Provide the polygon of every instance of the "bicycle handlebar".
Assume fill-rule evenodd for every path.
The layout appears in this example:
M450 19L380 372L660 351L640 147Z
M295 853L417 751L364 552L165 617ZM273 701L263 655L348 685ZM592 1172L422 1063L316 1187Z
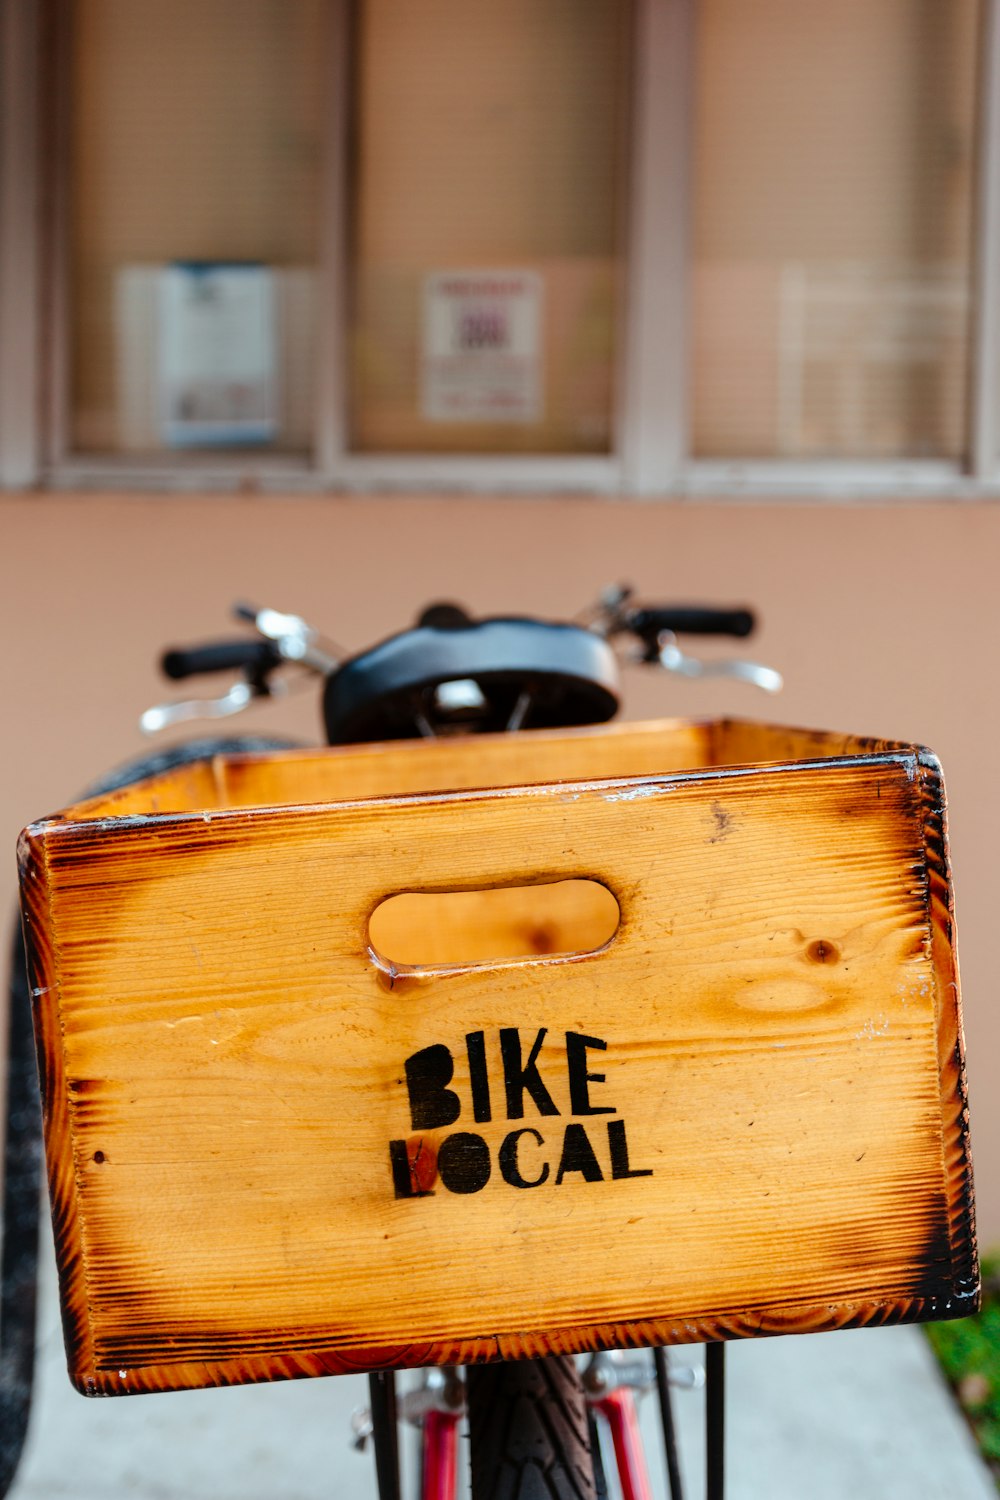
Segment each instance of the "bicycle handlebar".
M281 662L282 658L274 643L269 640L238 640L207 643L197 646L169 649L161 657L161 668L165 675L174 680L181 680L191 676L229 670L244 670L252 674L270 670Z
M287 658L304 659L303 653L284 651L274 639L241 639L168 649L161 657L161 670L171 680L182 680L191 676L239 670L251 679L264 677ZM755 629L755 617L748 608L728 609L686 605L666 606L641 605L623 611L618 617L618 628L636 636L652 649L662 633L747 637ZM455 606L435 606L424 612L420 622L444 628L475 624L473 619ZM257 623L259 612L248 606L237 606L236 613L243 618ZM323 661L321 670L338 664L331 660L329 667Z
M625 618L626 628L646 640L667 631L677 634L708 635L723 635L741 638L749 636L755 628L755 615L747 608L724 609L690 606L640 606L627 611Z
M615 637L631 636L638 646L629 657L686 676L730 676L774 692L780 684L780 675L753 662L688 657L677 643L677 635L748 637L756 628L750 608L634 603L629 585L606 588L596 605L574 625L556 625L531 617L474 618L455 604L436 604L424 611L417 625L349 659L298 616L249 605L236 606L235 615L255 628L256 636L167 649L161 658L163 674L176 681L198 675L233 672L241 676L221 697L159 705L142 717L147 733L193 717L217 717L238 712L255 699L289 691L312 672L326 679L325 705L347 685L361 683L361 699L377 703L378 711L365 732L370 739L436 733L434 714L450 732L460 709L480 727L521 728L521 699L531 706L537 724L545 713L555 714L554 723L597 722L614 712L618 698L598 695L602 712L596 713L592 699L595 682L606 690L605 677L617 681L615 666L594 668L592 649L608 653ZM443 689L473 678L474 703L467 692L459 706ZM554 646L573 638L576 665L567 670ZM327 732L332 742L343 731L343 712L327 712ZM407 667L400 682L387 667L402 655ZM290 679L274 674L285 665L305 669ZM555 694L556 708L546 700L543 683Z

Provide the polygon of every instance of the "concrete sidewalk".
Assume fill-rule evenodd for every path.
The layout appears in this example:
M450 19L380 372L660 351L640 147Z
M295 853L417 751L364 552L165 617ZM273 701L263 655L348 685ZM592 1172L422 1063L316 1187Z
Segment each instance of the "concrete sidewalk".
M235 1389L92 1401L77 1396L66 1379L52 1261L47 1255L43 1276L38 1377L28 1447L9 1500L375 1500L373 1461L349 1447L351 1409L368 1398L364 1378L344 1377ZM918 1329L895 1328L733 1343L728 1350L727 1500L996 1500L997 1491ZM703 1395L680 1390L675 1396L687 1500L700 1500L704 1493ZM643 1401L642 1420L657 1495L667 1495L655 1400ZM700 1362L700 1349L671 1351L676 1362Z

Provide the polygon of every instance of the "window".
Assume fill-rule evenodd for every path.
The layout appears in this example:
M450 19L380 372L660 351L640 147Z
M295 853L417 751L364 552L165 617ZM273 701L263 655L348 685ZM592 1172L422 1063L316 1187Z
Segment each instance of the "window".
M0 111L14 168L0 174L0 482L244 484L322 488L511 488L657 494L869 486L875 492L1000 490L1000 0L460 0L51 0L1 8ZM27 263L45 267L38 296L24 294Z
M164 448L258 446L308 453L312 447L315 398L315 285L318 265L322 159L324 4L316 0L78 0L72 12L69 136L69 449L80 454L148 454Z
M714 458L961 458L965 442L973 196L975 74L978 10L975 0L835 0L702 0L698 7L695 123L692 383L694 455Z
M610 453L612 446L621 271L624 101L628 6L621 0L489 0L364 0L358 11L354 129L356 168L351 228L350 447L361 452L512 453Z

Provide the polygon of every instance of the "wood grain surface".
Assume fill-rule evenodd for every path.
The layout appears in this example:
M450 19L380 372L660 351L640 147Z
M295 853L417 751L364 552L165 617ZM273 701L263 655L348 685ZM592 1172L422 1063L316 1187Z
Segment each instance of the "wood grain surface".
M30 827L21 841L23 897L35 992L51 1186L71 1375L82 1391L110 1394L367 1368L792 1331L962 1314L975 1307L978 1287L963 1059L941 776L927 752L743 726L662 726L568 737L565 765L588 764L588 779L514 786L551 769L561 736L522 736L517 759L499 745L421 746L298 757L304 806L295 806L296 758L220 764L154 787L159 813L137 811L151 789ZM540 886L575 878L606 885L621 911L617 933L596 953L414 968L374 956L368 919L388 895ZM510 777L494 789L383 796L388 756L417 782L454 778L462 753ZM635 771L638 752L661 760L661 775ZM692 750L723 765L679 769ZM728 749L769 764L723 764ZM368 801L331 801L340 783Z
M902 743L728 718L710 721L660 720L563 730L434 739L226 756L178 767L142 782L76 804L61 815L75 821L209 809L295 805L398 795L616 777L658 775L695 768L834 757L910 749Z

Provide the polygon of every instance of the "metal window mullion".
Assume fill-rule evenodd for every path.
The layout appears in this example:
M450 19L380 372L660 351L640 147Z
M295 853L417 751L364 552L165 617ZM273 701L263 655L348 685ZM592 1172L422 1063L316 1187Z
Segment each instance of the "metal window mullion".
M620 492L620 473L615 459L585 455L578 458L517 456L502 458L422 454L404 455L351 454L341 457L332 477L305 459L275 457L249 464L244 456L214 457L198 463L172 463L168 454L151 461L126 455L105 457L70 456L47 472L48 485L58 490L173 491L240 492L248 485L265 492L324 493L333 485L342 492L362 494L481 494L486 495L591 494L612 495Z
M330 481L337 475L347 444L348 416L348 388L347 373L350 182L349 146L351 135L350 115L353 84L351 73L352 0L328 0L328 23L327 74L329 81L329 99L322 182L323 204L318 274L318 333L314 460L316 471Z
M632 157L622 441L624 486L636 495L664 494L674 483L688 455L689 369L688 346L690 174L694 0L637 0L634 51Z
M73 407L71 376L74 306L71 285L72 241L71 200L75 187L72 164L73 60L76 43L75 6L71 0L46 0L46 29L43 35L43 110L42 169L45 175L44 212L42 232L43 319L39 331L42 478L47 483L52 469L66 458L72 449Z
M39 15L35 0L0 0L0 490L34 486L39 474L41 442L39 400L40 287L38 270L41 238L39 176L38 101L40 56Z
M1000 267L1000 0L983 0L977 132L978 170L972 284L972 313L969 406L969 465L972 476L983 481L996 478L1000 469Z

